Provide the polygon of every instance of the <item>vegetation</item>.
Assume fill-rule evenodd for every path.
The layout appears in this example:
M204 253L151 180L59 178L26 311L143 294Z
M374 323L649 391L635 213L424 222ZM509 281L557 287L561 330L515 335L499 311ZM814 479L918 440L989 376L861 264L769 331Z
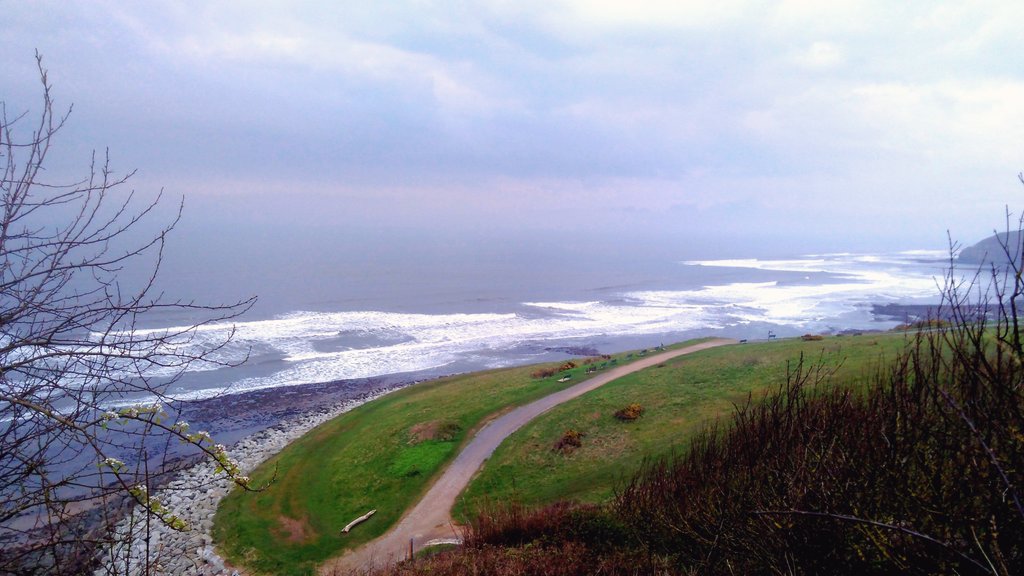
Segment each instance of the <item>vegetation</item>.
M551 377L558 373L558 368L549 366L550 367L539 368L530 374L531 378L538 379L550 378Z
M537 367L522 367L450 377L406 388L367 404L317 428L287 448L252 474L252 482L262 483L277 475L276 481L260 494L235 491L222 502L215 519L214 534L224 554L232 561L259 572L278 574L311 574L322 561L383 534L425 490L433 476L457 453L461 444L486 421L500 413L572 385L551 380L537 380L530 375ZM373 508L378 513L345 536L340 533L341 527ZM587 377L581 367L569 369L576 382ZM547 366L559 370L568 368L563 362Z
M456 518L467 522L492 503L514 500L528 506L542 506L565 498L588 502L609 502L616 491L646 459L684 452L693 436L707 425L732 414L736 404L744 404L752 393L758 396L779 387L787 380L786 362L803 354L836 366L837 378L866 382L881 361L895 359L908 340L904 334L873 334L858 336L835 336L821 342L806 342L796 339L738 345L705 350L698 354L679 357L656 367L623 377L574 400L551 409L512 435L495 451L462 496L455 510ZM567 457L550 449L569 427L587 435L583 445ZM625 426L613 416L616 411L634 402L645 408L643 417Z
M794 568L806 573L857 574L872 571L935 573L1019 573L1024 566L1024 515L1015 493L1024 469L1024 404L1019 388L1022 374L1019 362L1001 361L994 379L979 375L972 365L956 361L945 341L926 339L917 343L864 393L847 388L817 388L820 373L797 366L783 390L762 402L742 406L728 432L711 428L697 437L685 457L648 464L620 494L615 510L632 526L643 527L647 547L672 556L677 565L704 573L782 572Z
M614 412L614 417L619 420L624 422L633 421L639 418L643 414L644 410L642 406L638 403L632 403L627 406ZM658 367L665 367L662 365Z
M573 429L567 429L555 443L553 447L553 451L566 455L570 454L576 449L582 447L582 440L585 434Z
M561 576L589 576L593 574L670 574L672 566L663 559L640 550L632 532L606 507L591 505L571 505L563 502L531 510L515 504L495 509L475 523L463 548L435 555L426 560L399 564L378 573L392 575L417 574L473 574L506 575L539 574Z

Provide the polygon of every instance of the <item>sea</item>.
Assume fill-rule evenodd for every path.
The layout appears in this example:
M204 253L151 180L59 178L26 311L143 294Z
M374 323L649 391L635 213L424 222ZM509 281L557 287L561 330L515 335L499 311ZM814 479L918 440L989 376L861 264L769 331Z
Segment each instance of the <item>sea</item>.
M281 265L272 274L260 266L226 272L220 290L234 287L242 298L263 288L258 305L238 319L202 326L184 346L214 350L209 363L195 363L168 388L171 396L185 400L319 382L382 377L408 382L444 375L656 346L699 337L726 337L753 341L796 336L889 329L906 320L878 308L890 304L920 306L938 303L943 277L950 262L948 251L927 249L890 252L798 254L781 258L693 259L662 248L649 254L579 255L560 262L558 255L501 253L469 261L449 258L363 254L356 265L341 266L320 254L313 263L294 256L293 268ZM147 331L177 330L194 318L172 314L147 318ZM188 274L180 271L175 278L188 282ZM167 377L154 368L152 377Z
M193 307L156 309L137 319L136 336L156 338L175 333L167 352L206 354L209 361L191 363L183 373L153 365L145 373L148 384L124 396L108 396L101 409L158 402L229 443L278 422L301 409L446 375L654 347L701 337L724 337L753 341L813 334L835 334L889 329L912 318L900 314L936 305L950 259L946 251L842 252L754 258L694 258L709 251L699 247L678 251L674 245L594 250L588 243L579 247L464 245L437 250L437 244L312 244L301 250L272 237L263 245L250 242L205 247L197 237L195 249L169 252L154 292L190 304L225 304L257 294L257 303L237 317L188 329L204 318L204 311ZM158 434L145 440L150 466L158 467L194 452ZM63 469L92 470L94 453L88 449L68 457L56 443ZM145 266L126 267L118 277L119 287L130 292L133 283L148 282ZM132 465L140 463L132 445L120 451L107 452ZM107 368L136 377L135 372L109 358ZM165 387L162 399L152 395L151 385Z

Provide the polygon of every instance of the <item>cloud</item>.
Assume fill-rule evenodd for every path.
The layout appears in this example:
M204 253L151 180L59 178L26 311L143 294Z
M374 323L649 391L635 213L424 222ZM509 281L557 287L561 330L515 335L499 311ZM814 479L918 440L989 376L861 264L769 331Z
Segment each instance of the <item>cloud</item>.
M57 93L77 103L69 136L83 147L111 146L116 158L173 189L192 187L209 196L231 189L230 199L283 197L282 203L319 202L322 195L350 200L354 216L376 214L389 204L420 217L452 209L522 221L535 217L538 206L583 204L591 217L625 210L651 217L674 205L721 215L730 210L751 227L815 216L844 227L833 207L884 219L884 208L895 214L929 212L923 220L940 221L958 194L972 194L972 219L1014 191L1011 177L1024 165L1021 60L1024 48L1016 28L1024 9L1020 3L888 2L644 2L628 4L577 0L492 1L458 5L414 1L381 3L151 2L144 9L132 3L14 3L5 13L0 60L15 80L3 88L5 100L34 103L31 50L39 46L58 82Z
M631 28L656 29L692 29L718 26L722 23L739 19L750 6L751 2L731 0L724 0L716 2L682 2L670 0L654 0L643 2L625 3L612 0L563 0L551 3L559 14L567 17L571 24L576 24L599 30Z
M950 163L1011 164L1024 161L1024 114L1019 105L1024 99L1024 80L991 80L982 82L966 82L948 81L924 84L885 83L864 85L854 89L853 94L857 99L857 119L872 129L874 144L883 148L937 158Z
M442 109L464 113L489 113L502 108L514 107L516 103L501 95L493 92L490 80L469 61L449 61L429 53L409 50L391 44L355 38L342 31L306 30L289 33L269 27L243 32L218 29L203 30L201 35L190 34L175 38L159 47L167 58L189 57L198 66L228 68L232 67L259 68L267 65L304 69L316 75L342 75L355 81L377 84L397 91L419 93L428 96Z
M826 69L836 67L844 62L844 56L842 50L837 46L828 42L819 41L811 44L809 48L797 56L796 60L799 65L813 69Z

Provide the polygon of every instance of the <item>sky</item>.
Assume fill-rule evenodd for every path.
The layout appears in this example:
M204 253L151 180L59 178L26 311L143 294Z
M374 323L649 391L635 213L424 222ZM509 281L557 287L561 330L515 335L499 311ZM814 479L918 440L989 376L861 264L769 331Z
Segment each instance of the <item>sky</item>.
M482 0L477 2L48 1L0 0L0 96L9 111L37 111L40 98L34 51L42 53L58 106L75 105L48 172L56 179L82 173L91 151L109 149L115 170L137 170L132 187L185 198L184 241L208 243L211 237L260 238L263 244L315 242L324 233L343 241L469 243L525 238L538 242L688 246L686 257L746 256L761 252L943 248L947 235L970 244L1002 226L1005 210L1024 210L1024 186L1016 178L1024 168L1024 4L1018 0L961 2L733 1Z

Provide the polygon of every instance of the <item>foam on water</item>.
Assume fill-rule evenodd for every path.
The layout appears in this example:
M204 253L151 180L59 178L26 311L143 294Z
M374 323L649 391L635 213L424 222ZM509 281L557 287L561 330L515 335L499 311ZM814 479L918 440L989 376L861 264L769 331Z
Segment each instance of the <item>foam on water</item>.
M914 301L933 298L938 294L937 277L942 275L943 252L919 250L888 254L833 254L812 256L802 259L780 260L723 260L686 262L692 266L733 267L772 271L824 273L830 277L825 281L785 283L776 282L754 283L738 283L716 286L706 286L699 290L670 292L650 296L659 300L700 301L728 309L727 315L740 322L761 321L807 328L821 328L829 325L829 321L868 307L873 303Z
M213 362L192 365L189 370L195 373L213 371L224 380L213 386L189 387L187 377L175 395L194 399L218 393L230 384L232 391L424 371L443 372L447 367L486 368L530 361L532 350L543 350L544 343L586 340L592 338L647 336L718 331L723 334L750 323L765 323L809 330L885 327L870 315L871 303L916 301L937 296L936 276L941 276L945 253L930 251L912 251L892 254L824 254L781 260L740 259L689 261L679 264L689 269L689 280L677 285L603 292L601 300L588 299L523 302L513 313L455 313L435 314L374 311L296 311L266 320L207 325L183 336L175 346L196 352L232 340L212 356ZM722 282L714 271L727 268L737 271L728 278L751 280ZM223 369L222 363L238 362L248 355L253 362L240 369ZM151 335L182 330L173 328L138 332Z

